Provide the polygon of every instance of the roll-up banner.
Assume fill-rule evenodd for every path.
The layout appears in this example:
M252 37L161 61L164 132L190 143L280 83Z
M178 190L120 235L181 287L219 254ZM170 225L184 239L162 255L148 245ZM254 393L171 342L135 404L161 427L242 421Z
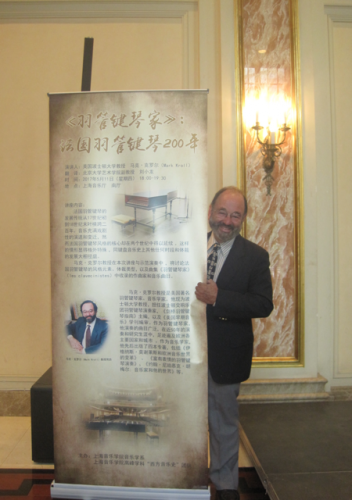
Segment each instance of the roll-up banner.
M55 479L51 493L53 497L91 498L210 498L207 486L207 356L205 308L194 296L195 284L206 279L207 179L207 91L142 91L138 92L89 92L50 95L51 239L54 431Z

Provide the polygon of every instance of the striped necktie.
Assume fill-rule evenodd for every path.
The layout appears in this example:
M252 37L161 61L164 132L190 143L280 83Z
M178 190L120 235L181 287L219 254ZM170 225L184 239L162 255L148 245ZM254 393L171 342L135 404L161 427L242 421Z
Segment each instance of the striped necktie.
M207 262L207 279L209 280L214 278L215 271L218 258L218 251L220 247L221 246L217 243L216 242L213 246L212 252L211 253L208 257Z
M89 323L86 330L86 347L90 347L91 337L91 331Z

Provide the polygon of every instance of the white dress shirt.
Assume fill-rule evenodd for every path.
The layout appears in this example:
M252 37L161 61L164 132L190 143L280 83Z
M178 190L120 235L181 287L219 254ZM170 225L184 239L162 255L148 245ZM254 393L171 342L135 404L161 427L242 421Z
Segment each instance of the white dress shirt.
M222 243L218 243L215 238L213 231L208 239L207 254L208 258L212 252L214 244L217 243L221 246L218 250L218 257L216 265L215 273L213 279L214 282L216 282L225 261L230 251L235 240L236 236L232 239L226 242Z

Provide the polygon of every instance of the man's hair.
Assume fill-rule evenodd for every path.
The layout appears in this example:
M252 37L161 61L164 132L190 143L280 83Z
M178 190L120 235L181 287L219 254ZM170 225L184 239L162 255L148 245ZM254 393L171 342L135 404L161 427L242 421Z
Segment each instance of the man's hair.
M96 313L97 313L97 309L98 309L96 304L91 300L87 300L81 303L83 304L80 305L80 309L82 313L82 308L84 304L91 303L93 305L95 312Z
M245 196L242 191L238 188L234 186L228 186L220 189L214 196L212 200L211 205L212 209L213 209L218 198L221 194L228 190L232 192L241 194L243 196L245 208L244 213L245 216L247 213L248 207L247 200Z

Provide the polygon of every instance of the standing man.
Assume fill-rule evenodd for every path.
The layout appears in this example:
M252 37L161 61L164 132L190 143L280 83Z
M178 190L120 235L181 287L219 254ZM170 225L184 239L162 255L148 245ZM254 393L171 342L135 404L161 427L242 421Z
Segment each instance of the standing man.
M273 309L272 296L272 288L268 253L257 245L245 239L239 234L247 212L247 202L242 192L238 188L230 186L222 189L216 193L209 208L208 216L209 224L212 230L208 239L208 272L206 283L198 283L196 287L196 298L206 304L208 343L208 409L210 440L210 478L216 488L216 500L239 500L238 485L238 461L239 441L238 418L238 396L241 382L249 378L251 367L253 348L252 318L267 317Z
M67 326L67 338L72 348L82 354L91 354L96 352L101 346L105 340L108 332L108 323L96 317L97 311L97 305L88 299L81 304L80 308L82 315L75 323L72 323Z

